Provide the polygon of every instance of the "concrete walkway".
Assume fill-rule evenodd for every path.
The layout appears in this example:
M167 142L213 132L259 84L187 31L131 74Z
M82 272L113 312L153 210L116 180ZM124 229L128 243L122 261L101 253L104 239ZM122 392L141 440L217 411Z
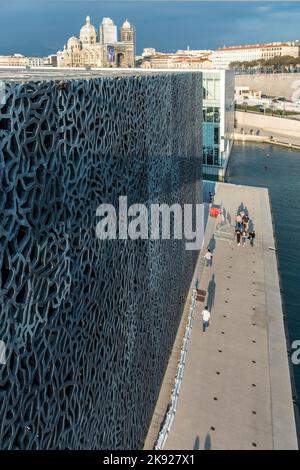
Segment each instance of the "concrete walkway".
M201 312L204 305L199 302L197 305L183 382L181 388L177 410L165 449L297 449L297 443L286 344L284 330L276 259L268 194L265 189L217 183L215 203L222 203L226 211L225 216L234 223L235 216L240 205L246 206L257 235L255 248L251 248L248 241L246 247L237 247L236 243L224 237L213 239L211 245L214 250L213 266L205 268L201 279L200 288L207 290L207 303L212 315L210 327L206 333L202 332ZM211 218L206 232L209 238L215 229L216 223Z

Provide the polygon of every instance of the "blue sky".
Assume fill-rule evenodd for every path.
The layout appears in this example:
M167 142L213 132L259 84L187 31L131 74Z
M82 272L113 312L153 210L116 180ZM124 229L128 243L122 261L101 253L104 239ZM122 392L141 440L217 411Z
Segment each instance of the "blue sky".
M44 55L53 53L62 48L68 37L79 34L79 30L88 14L92 17L93 24L97 27L103 16L111 16L118 26L127 18L135 24L137 32L137 49L139 54L144 47L153 47L162 51L171 51L187 47L213 49L224 45L300 39L300 1L287 2L275 1L208 1L138 0L132 1L118 0L0 0L0 54L22 53L28 55Z

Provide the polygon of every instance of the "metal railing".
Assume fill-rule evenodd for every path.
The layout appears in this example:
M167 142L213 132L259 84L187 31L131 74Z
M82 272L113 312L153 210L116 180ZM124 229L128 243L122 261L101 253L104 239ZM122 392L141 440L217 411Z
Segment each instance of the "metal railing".
M193 289L192 300L187 323L181 349L180 358L178 364L174 387L171 396L167 412L160 431L154 447L155 450L161 450L163 449L170 431L174 418L176 412L180 388L183 378L187 352L189 344L195 309L196 304L197 290L199 283L198 278Z

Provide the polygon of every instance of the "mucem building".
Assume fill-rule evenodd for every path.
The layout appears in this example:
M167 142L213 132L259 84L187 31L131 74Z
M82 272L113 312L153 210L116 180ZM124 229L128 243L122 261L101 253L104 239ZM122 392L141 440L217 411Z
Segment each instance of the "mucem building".
M104 202L118 206L119 196L128 196L128 204L156 202L190 204L201 202L202 143L201 139L202 93L201 73L158 73L81 71L70 77L61 71L43 73L2 71L5 94L0 103L0 339L5 348L0 366L0 449L139 449L143 446L191 281L198 252L185 250L185 240L99 240L95 235L97 207Z

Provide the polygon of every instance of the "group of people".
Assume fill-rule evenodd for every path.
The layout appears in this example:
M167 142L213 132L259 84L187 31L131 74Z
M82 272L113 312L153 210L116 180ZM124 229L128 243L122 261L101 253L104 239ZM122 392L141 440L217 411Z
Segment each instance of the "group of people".
M236 237L238 246L242 245L244 247L248 238L252 247L254 246L255 236L256 236L255 232L253 228L249 231L249 224L250 220L248 212L240 210L236 217ZM202 312L203 328L204 333L209 326L211 315L209 311L207 305ZM212 266L212 262L213 256L212 251L209 247L204 257L206 262L206 266ZM210 192L210 200L212 195Z
M238 247L242 244L243 248L246 244L247 239L249 239L251 245L253 248L256 234L253 228L249 231L249 226L250 220L248 212L240 210L236 217L236 238ZM201 314L203 322L203 331L204 333L209 326L211 315L206 305ZM213 256L212 251L209 247L204 257L206 262L206 266L212 266L212 262ZM213 203L213 194L209 193L210 202Z
M246 244L248 238L252 247L254 246L255 236L255 232L253 228L248 234L249 228L249 220L250 222L249 214L242 210L243 211L240 211L236 217L236 238L238 247L242 244L243 248Z

